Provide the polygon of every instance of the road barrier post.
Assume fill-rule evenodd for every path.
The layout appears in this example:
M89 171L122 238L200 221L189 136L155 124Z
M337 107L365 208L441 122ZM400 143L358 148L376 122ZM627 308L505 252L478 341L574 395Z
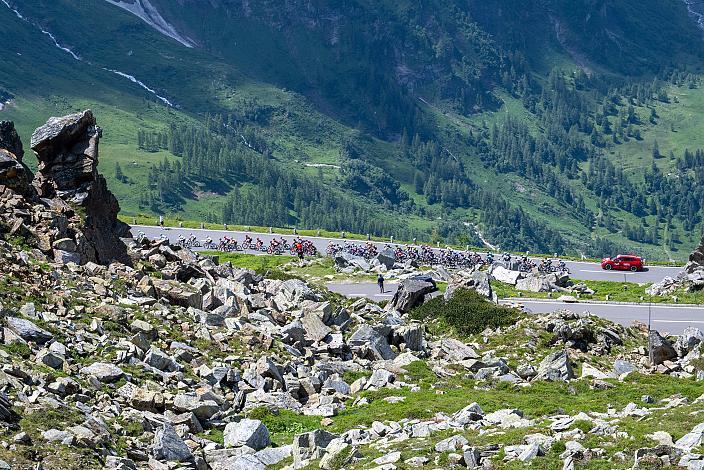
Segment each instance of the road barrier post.
M136 225L137 223L137 219L135 218L133 218L133 225Z
M652 343L651 328L652 306L652 295L649 299L648 312L648 349L649 361L651 368L654 364L654 359Z
M204 224L202 221L200 224L200 229L204 229Z
M293 234L295 235L299 234L297 233L297 229L295 226L293 229Z
M270 225L269 229L269 233L271 234L273 233L273 229Z
M370 234L367 234L367 239L368 241L372 239L371 238Z
M345 238L345 233L343 230L341 233L341 238L345 239L343 238Z
M251 226L246 226L246 231L251 232Z
M676 305L678 302L678 296L673 296L672 299L673 297L673 301Z
M390 243L394 243L394 237L392 236L390 236Z
M436 242L436 247L439 248L440 246L440 242L438 242L440 241Z
M316 233L319 238L321 234L321 231L318 229Z
M413 244L416 245L417 243L417 238L414 237L413 240Z
M224 226L224 230L228 230L228 224L225 223Z
M470 246L468 245L466 245L465 251L469 251Z
M607 294L605 296L605 301L609 302L608 301L610 300L610 296L611 295Z

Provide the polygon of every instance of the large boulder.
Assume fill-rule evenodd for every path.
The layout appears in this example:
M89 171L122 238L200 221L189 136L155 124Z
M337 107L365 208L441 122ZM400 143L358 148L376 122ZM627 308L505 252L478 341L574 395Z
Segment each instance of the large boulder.
M669 341L654 330L650 330L649 345L652 350L652 359L653 365L659 365L668 360L671 360L677 357L677 353Z
M157 460L161 460L173 462L185 462L193 459L193 456L189 448L177 433L175 429L171 424L166 423L161 427L155 431L152 450L154 456Z
M378 254L376 258L380 264L385 266L388 269L392 269L396 261L396 255L393 249L389 248L381 250Z
M98 160L98 144L102 133L90 109L82 112L61 117L51 117L46 124L36 129L31 138L31 147L38 157L38 171L33 182L39 196L47 199L60 198L65 204L54 204L62 210L81 218L77 228L80 233L76 235L77 249L82 263L93 262L104 264L114 261L129 262L125 246L119 238L129 237L129 227L117 219L119 205L116 198L108 189L105 179L97 172Z
M39 327L32 322L31 321L16 317L8 317L6 321L8 329L25 341L31 341L40 344L44 344L53 339L53 335L49 332Z
M260 450L266 447L270 444L270 438L268 429L261 421L252 419L243 419L236 423L230 423L225 427L224 436L224 443L226 447L237 447L246 446L255 450Z
M454 294L457 289L466 288L474 290L479 294L489 299L492 299L493 294L489 279L489 275L484 271L475 270L468 275L458 276L452 279L444 295L445 300L449 300Z
M419 279L409 278L401 282L390 304L390 306L400 312L405 313L424 302L426 295L436 291L437 289L434 283Z
M558 350L545 357L538 367L538 371L536 376L536 380L562 381L566 381L574 378L573 370L566 350Z
M323 456L329 444L338 436L322 429L321 429L297 435L294 438L292 447L293 461L294 468L301 468L306 465L311 460L317 459Z
M371 265L369 263L365 258L342 251L335 255L335 263L337 267L343 268L347 268L352 267L363 271L367 271L371 269Z
M494 265L490 271L491 278L496 281L501 282L515 286L519 279L520 279L525 275L521 271L515 270L511 270L501 265Z
M172 304L181 306L186 308L191 307L198 309L202 309L203 300L203 296L201 292L193 286L173 280L151 279L152 283L157 295L166 299Z
M351 347L358 349L362 349L366 348L373 357L374 360L391 360L395 358L396 354L391 348L388 339L389 328L385 326L373 327L367 324L363 324L358 330L353 333L348 342Z
M87 376L92 376L104 383L110 383L115 382L121 378L125 373L117 366L109 363L97 362L80 369L80 373Z

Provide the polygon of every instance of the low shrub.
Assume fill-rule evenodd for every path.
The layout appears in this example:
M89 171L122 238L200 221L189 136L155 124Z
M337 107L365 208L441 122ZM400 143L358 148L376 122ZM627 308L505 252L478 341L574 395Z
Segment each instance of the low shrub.
M521 317L521 313L517 310L492 303L472 289L457 289L447 302L443 297L437 297L414 309L410 314L413 319L424 321L437 320L461 335L466 336L479 333L488 327L493 328L512 325Z

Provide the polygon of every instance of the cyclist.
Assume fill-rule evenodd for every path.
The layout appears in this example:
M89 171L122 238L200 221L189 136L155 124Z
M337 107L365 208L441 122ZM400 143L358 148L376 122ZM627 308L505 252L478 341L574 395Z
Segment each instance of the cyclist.
M185 246L185 237L183 235L179 235L178 240L178 245L183 246Z
M246 235L244 240L243 245L245 247L250 247L252 242L252 238L248 235Z
M295 250L299 259L299 260L303 261L304 257L304 251L302 242L300 240L296 240L295 245Z

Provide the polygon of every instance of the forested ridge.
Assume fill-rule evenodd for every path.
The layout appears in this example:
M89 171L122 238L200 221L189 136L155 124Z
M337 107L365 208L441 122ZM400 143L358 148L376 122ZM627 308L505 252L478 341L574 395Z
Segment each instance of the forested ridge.
M481 245L477 230L491 243L505 249L600 256L617 251L638 251L651 258L684 258L699 238L703 225L704 122L699 111L704 105L702 32L682 0L428 0L423 2L350 0L330 2L213 0L150 1L164 19L194 46L188 48L152 28L148 23L107 2L98 2L92 10L68 0L0 4L6 35L23 39L0 56L17 74L0 73L0 99L15 98L3 112L23 129L35 128L36 107L55 114L89 106L102 107L107 117L103 164L115 168L108 180L127 214L165 214L187 219L258 225L280 225L360 232L433 242ZM69 85L60 71L81 69ZM77 33L85 26L95 33L92 38Z

